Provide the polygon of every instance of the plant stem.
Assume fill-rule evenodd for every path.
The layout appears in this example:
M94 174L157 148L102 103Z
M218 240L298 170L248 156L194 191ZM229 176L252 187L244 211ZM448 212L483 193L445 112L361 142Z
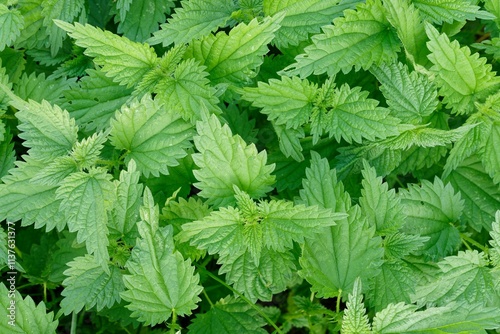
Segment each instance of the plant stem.
M338 295L336 303L336 312L337 314L340 313L340 304L342 293L342 289L339 289Z
M487 248L468 236L464 234L461 234L460 236L462 240L462 241L466 246L466 247L470 249L467 243L469 243L473 245L482 251L486 253L488 252L488 250Z
M174 309L172 313L172 318L170 330L170 334L175 334L176 332L177 315Z
M205 297L209 303L211 307L214 307L214 304L213 303L206 292L204 288L202 291Z
M203 268L199 268L199 269L204 271L207 275L216 281L230 290L237 295L254 309L267 321L269 325L270 325L274 328L276 333L283 334L283 333L277 325L258 307L247 298L239 292L230 286L211 272Z
M71 334L76 334L77 320L77 314L76 312L72 312L71 326L70 333Z

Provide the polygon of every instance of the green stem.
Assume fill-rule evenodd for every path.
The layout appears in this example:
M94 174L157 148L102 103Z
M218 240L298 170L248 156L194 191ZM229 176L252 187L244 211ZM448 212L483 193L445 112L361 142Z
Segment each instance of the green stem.
M283 334L283 333L277 325L258 307L247 298L239 292L230 286L225 282L209 271L203 268L199 268L199 269L205 271L203 272L216 281L230 290L237 295L248 304L262 316L268 323L270 325L274 328L276 333Z
M71 326L70 330L70 334L76 334L77 320L77 314L76 312L72 312Z
M206 292L204 288L202 291L205 297L209 303L211 307L214 307L214 304L213 303Z
M336 303L336 312L337 314L340 313L340 304L342 293L342 289L339 289L338 295Z
M177 315L175 310L173 310L172 314L172 318L170 330L170 334L174 334L176 333L177 321Z
M486 253L488 252L488 248L482 245L473 239L468 236L464 234L461 234L460 236L462 240L462 241L466 246L466 247L470 249L470 248L467 243L469 243L473 245L482 251Z

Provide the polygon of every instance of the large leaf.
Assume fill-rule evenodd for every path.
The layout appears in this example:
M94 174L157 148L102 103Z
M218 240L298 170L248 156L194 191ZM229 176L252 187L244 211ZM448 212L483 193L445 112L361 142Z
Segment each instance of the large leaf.
M62 184L56 191L56 198L61 200L61 209L64 213L67 219L68 228L72 232L77 232L77 242L86 242L87 249L90 254L94 254L96 260L108 275L109 273L108 262L110 257L107 248L109 243L108 236L107 215L114 197L115 188L112 182L110 181L111 177L104 168L93 168L86 172L76 172L65 178Z
M274 165L266 165L267 155L265 151L258 152L254 144L247 145L239 135L232 135L231 131L227 125L222 126L218 119L213 115L207 119L197 122L198 135L194 137L195 146L200 153L193 154L193 160L200 169L194 171L194 175L199 181L194 185L202 191L198 195L208 199L208 203L218 206L223 206L235 203L233 186L237 186L240 190L244 191L254 198L259 198L272 189L271 185L275 182L271 173L274 169Z
M312 36L312 44L304 49L305 53L298 56L295 63L287 67L284 72L289 75L298 75L303 78L313 74L321 74L326 72L330 77L341 71L348 73L353 67L357 70L367 69L373 64L378 65L396 58L396 53L399 49L396 33L392 29L385 16L385 12L379 0L369 0L357 6L355 10L348 9L344 11L344 16L334 19L333 25L322 27L323 33Z
M378 274L383 254L380 237L375 237L375 227L369 227L366 220L362 217L359 206L354 206L348 211L349 217L343 220L337 221L337 225L324 228L312 239L306 239L303 245L303 252L299 261L302 268L298 273L311 284L312 291L316 292L318 297L328 298L336 296L344 297L353 290L355 279L359 276L364 282Z
M137 168L146 176L152 174L157 177L161 173L167 175L169 166L178 166L178 160L187 155L186 149L192 146L189 141L193 134L192 125L184 120L177 114L168 110L159 102L151 99L150 95L146 95L139 101L135 100L128 106L124 106L111 122L111 142L116 148L126 150L125 162L127 163L133 158L137 164Z
M48 313L44 302L40 302L37 306L31 297L27 295L24 299L18 291L9 289L5 286L6 281L8 283L12 282L8 280L0 283L0 315L3 320L0 324L0 331L4 333L20 334L35 333L45 333L50 334L55 333L58 326L58 320L54 320L54 316L53 312ZM10 276L5 279L10 279Z

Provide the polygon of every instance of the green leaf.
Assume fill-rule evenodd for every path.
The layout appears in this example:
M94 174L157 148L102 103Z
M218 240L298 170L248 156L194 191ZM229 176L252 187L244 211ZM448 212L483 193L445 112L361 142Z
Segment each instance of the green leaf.
M61 47L65 36L64 31L58 28L56 21L60 20L67 22L71 22L79 15L80 11L84 8L85 2L84 0L44 0L43 3L42 15L44 19L43 24L47 30L48 39L45 44L46 46L50 47L52 56L55 56Z
M14 93L22 99L26 101L30 99L40 103L45 100L52 104L60 105L63 99L62 98L63 92L68 89L71 89L76 86L75 82L77 78L73 79L60 78L62 79L48 79L44 73L37 76L36 73L31 73L29 76L24 72L14 89Z
M16 115L20 122L18 128L23 132L19 134L20 138L24 139L23 145L29 148L28 153L32 158L46 162L52 161L54 158L67 154L77 140L77 134L78 128L70 117L67 111L63 110L58 105L51 105L45 100L40 104L32 100L27 103L21 100L17 100L10 102L19 110Z
M47 313L45 305L43 301L36 305L31 297L27 296L23 299L22 295L17 291L10 290L6 287L4 281L0 285L0 315L3 320L0 324L0 331L13 334L20 333L46 333L48 334L55 333L58 326L58 320L54 320L54 316L53 312Z
M291 156L295 160L299 162L304 160L304 156L302 153L303 148L301 144L300 139L304 138L305 134L303 128L294 129L292 128L287 128L274 124L273 124L276 134L279 140L279 146L281 151L287 158Z
M314 34L319 33L321 27L331 23L332 19L341 16L343 11L353 7L361 1L355 0L345 0L341 1L337 0L318 0L298 1L296 0L282 1L263 0L263 11L265 15L271 16L280 12L285 12L286 14L276 35L274 42L281 49L291 46L298 45L302 42L308 40L310 34Z
M207 119L197 122L197 129L198 135L194 137L195 146L200 153L192 154L193 160L200 169L193 172L198 181L195 186L202 191L198 195L207 199L207 203L217 206L223 206L235 204L233 186L237 186L241 190L246 192L253 198L259 198L271 190L275 180L271 173L274 169L274 165L266 165L267 155L265 151L258 153L254 144L247 145L239 135L232 135L231 131L227 125L222 126L217 118L213 115Z
M107 140L107 134L102 132L98 132L100 133L95 133L91 136L83 139L75 144L70 154L76 163L79 169L88 169L93 166L97 163L100 156L102 150Z
M39 185L53 186L57 186L68 176L72 173L78 171L77 162L72 157L66 156L62 156L56 158L42 169L31 179L31 183Z
M146 0L134 0L128 5L130 6L125 15L121 15L118 19L120 21L117 28L118 33L119 33L133 41L142 42L149 38L153 32L157 31L160 23L164 22L166 15L170 13L170 9L174 6L174 1L170 0L167 1L159 0L150 1Z
M47 232L55 228L60 231L66 226L66 218L59 208L61 200L56 199L56 192L57 186L34 185L30 180L43 168L43 164L25 156L24 158L27 162L20 161L16 162L17 168L10 170L10 175L5 176L2 180L4 184L0 184L0 201L2 204L0 207L0 220L5 220L13 221L22 220L22 226L28 226L34 223L36 228L41 228L45 226Z
M382 181L382 178L377 176L375 168L370 167L368 163L364 161L363 179L362 183L363 187L361 191L362 196L359 201L362 211L367 218L370 226L375 226L378 235L383 235L397 231L403 224L406 218L403 208L400 202L400 198L396 196L394 189L388 190L388 185Z
M388 262L385 262L381 265L379 274L374 277L372 284L372 293L370 303L374 307L375 311L379 311L387 307L391 303L403 302L408 303L412 302L410 296L414 293L417 282L417 279L414 272L409 269L405 262L401 261L392 261Z
M463 214L464 218L472 228L479 231L484 227L487 231L491 231L491 223L494 219L496 210L500 207L500 195L499 186L495 184L485 171L477 156L473 155L462 162L459 167L452 171L445 180L450 182L456 190L460 191L462 197L464 201L464 207Z
M331 89L326 83L321 89L325 92L317 100L315 104L316 108L311 117L311 132L313 135L313 140L320 137L324 131L328 133L330 138L334 136L337 141L343 139L349 143L356 142L360 144L363 138L373 141L377 138L384 138L398 134L398 124L400 120L389 115L389 110L382 107L378 107L378 101L373 99L368 98L368 91L362 91L360 87L350 88L346 83L339 88Z
M450 23L454 21L463 21L468 20L473 21L477 18L492 19L492 15L484 11L480 11L480 7L476 5L476 1L464 0L413 0L414 5L418 8L426 19L432 23L441 24L444 22Z
M491 71L491 65L487 64L485 58L479 58L479 54L476 53L472 55L468 47L461 47L457 41L451 42L446 34L441 34L430 24L426 22L426 32L429 38L427 45L431 53L428 57L434 65L432 66L431 71L436 75L436 83L439 88L439 94L445 97L443 101L454 113L461 114L468 114L472 112L474 108L474 102L479 101L497 89L500 83L500 78L495 76L496 73Z
M396 35L385 16L385 12L379 0L369 0L365 3L359 4L355 10L348 9L344 11L344 16L333 20L333 24L322 27L323 33L312 36L312 44L304 49L305 53L298 56L295 63L285 68L284 74L290 75L299 75L302 79L312 74L321 74L326 72L329 76L333 76L340 71L347 74L354 67L356 71L362 68L366 70L374 64L378 65L395 59L399 46Z
M392 115L399 118L404 122L418 124L422 122L423 118L429 115L435 111L438 104L436 86L430 81L428 77L414 71L410 73L406 65L399 63L393 63L391 64L382 64L379 66L373 66L370 70L382 85L380 88L386 99Z
M495 284L495 278L488 267L488 262L484 253L468 250L464 252L460 251L457 256L448 256L438 263L441 271L434 279L424 285L417 287L413 300L420 303L431 303L438 306L444 306L454 301L460 302L479 303L485 305L493 305L500 297L493 287Z
M251 253L242 251L225 255L219 258L218 263L222 265L219 271L220 274L226 274L226 282L233 285L236 290L243 294L254 303L258 300L265 301L272 301L272 295L284 291L292 281L296 274L296 261L291 252L277 252L263 247L259 264L256 264Z
M351 199L348 193L344 191L344 187L342 182L338 181L335 170L331 170L327 159L322 159L317 152L311 151L311 166L305 170L306 178L302 180L303 188L300 192L300 196L303 202L307 205L317 205L320 207L333 209L336 212L347 212L351 206Z
M171 77L164 78L159 82L155 88L157 95L156 99L165 103L166 108L180 112L183 118L187 120L193 121L201 119L201 110L207 109L211 113L221 114L221 111L218 105L219 101L217 95L217 91L214 87L210 86L210 81L206 78L209 74L205 71L205 67L200 65L193 59L189 59L179 63Z
M175 12L167 22L161 25L161 30L154 33L154 36L147 41L152 45L162 43L164 47L173 44L179 45L188 43L195 39L201 38L218 29L225 26L231 18L231 14L237 9L237 5L235 1L227 0L220 1L192 0L181 1L181 7L176 8Z
M389 258L397 258L401 259L406 257L410 254L416 254L421 253L422 249L425 248L425 243L430 240L430 237L422 237L418 235L408 234L398 232L391 234L384 238L384 244L385 256Z
M120 235L127 235L134 229L136 224L139 219L139 210L141 202L141 195L143 191L143 185L139 183L140 173L134 160L130 160L126 171L124 170L121 171L119 180L115 181L116 191L117 196L116 200L113 204L112 217L109 223L110 230Z
M75 44L86 49L84 53L88 56L93 57L96 64L102 67L101 70L109 77L113 78L114 81L126 86L131 87L141 80L144 75L156 65L157 57L153 49L147 45L131 41L125 37L121 37L110 32L101 30L88 24L84 25L77 23L73 25L68 23L56 20L56 24L61 28L68 32L71 37L75 39Z
M91 168L88 173L82 172L76 172L65 178L61 185L56 192L56 198L61 200L61 208L68 220L67 223L70 232L77 232L77 242L85 242L89 253L94 255L97 262L104 270L109 275L108 261L110 257L107 248L109 243L108 239L107 214L113 200L115 189L113 183L110 181L111 177L104 168Z
M191 147L189 140L193 134L192 125L184 120L178 115L168 110L160 103L152 99L150 95L145 95L140 101L135 100L128 106L124 106L111 122L111 143L118 149L127 150L125 158L126 164L133 158L138 168L146 177L150 175L168 174L168 167L178 165L178 160L186 156L186 149Z
M363 297L361 293L362 288L361 284L361 280L357 278L354 283L353 289L352 293L349 294L347 303L346 304L346 309L343 315L341 332L347 334L368 334L372 333L365 307L363 301Z
M263 55L268 52L267 44L273 39L274 33L278 28L283 15L279 15L273 18L267 17L260 24L256 18L247 24L241 23L232 29L228 36L225 32L220 32L216 35L210 35L199 40L194 40L189 46L186 56L191 57L199 61L202 65L206 66L206 70L209 74L209 78L213 84L226 83L237 86L241 86L248 82L256 75L255 71L257 67L261 65L263 61Z
M302 80L295 76L293 77L283 77L279 80L270 78L269 83L258 82L258 87L245 87L243 90L242 98L251 102L254 107L262 108L261 113L268 115L269 121L275 121L277 125L283 125L287 128L295 128L299 127L308 121L314 106L315 97L317 93L318 89L317 85L306 80Z
M127 290L120 294L123 299L130 303L126 307L132 311L132 316L137 318L146 325L154 325L167 321L173 313L177 315L190 315L199 300L198 295L202 291L202 287L198 285L199 276L194 274L194 268L189 260L184 260L181 254L175 250L172 235L173 231L171 227L154 228L141 221L138 226L141 237L132 251L131 257L125 265L131 274L122 276Z
M485 170L493 180L495 184L500 184L500 152L498 149L500 146L500 121L495 121L497 122L493 122L489 135L486 140L484 148L484 152L481 158Z
M15 166L14 163L16 159L15 154L14 147L14 143L12 142L13 136L7 128L4 134L3 139L0 143L0 179L7 175L9 170Z
M49 276L48 278L50 282L54 282L60 284L68 277L64 275L64 271L69 268L67 264L72 261L76 258L81 256L82 257L87 254L86 248L84 244L78 244L76 241L76 234L68 233L70 232L66 230L61 233L59 240L56 243L56 249L52 256L52 259Z
M28 1L21 1L22 5L18 8L24 19L24 29L21 29L21 34L15 41L15 46L17 49L22 48L42 48L48 38L47 31L43 27L44 16L42 14L43 9L42 4L43 0L32 0Z
M20 35L21 31L24 27L24 19L19 10L12 8L11 9L3 4L0 4L0 25L2 28L0 31L0 51L3 51L5 47L9 47L16 39Z
M456 193L452 186L449 183L445 185L442 180L436 177L433 184L426 180L421 180L421 186L411 184L407 190L402 190L400 193L403 209L407 216L407 218L402 230L406 233L410 234L431 237L426 243L422 251L425 257L433 259L438 259L450 254L457 248L460 242L459 230L452 224L456 223L461 215L464 208L464 202L461 198L460 193Z
M64 92L65 102L62 106L66 109L75 120L78 125L88 131L94 130L99 131L109 126L109 121L114 115L116 110L121 108L122 105L129 100L132 90L119 85L106 76L103 71L90 69L87 70L88 76L84 76L79 82L79 86L70 88Z
M377 275L383 254L380 237L375 237L375 227L369 227L367 221L362 217L359 206L355 206L348 210L349 218L337 221L337 225L321 229L314 239L305 239L302 255L299 260L302 269L299 271L299 275L304 278L312 285L311 290L316 293L318 297L327 298L336 296L343 297L348 293L352 292L355 280L358 276L365 281Z
M212 306L208 312L202 314L198 314L189 326L189 333L194 334L230 334L234 333L247 334L261 334L268 333L261 327L266 324L256 311L248 304L233 297L229 296L220 300Z
M492 264L496 267L500 267L500 210L498 210L495 215L495 219L492 224L492 227L490 233L491 240L489 242L491 246L489 250L489 254Z
M115 266L110 266L107 274L93 256L88 254L77 258L67 264L70 267L63 273L68 277L63 281L64 289L61 294L65 297L60 304L63 312L66 316L72 312L78 313L84 308L88 310L96 306L97 311L110 307L121 301L120 292L124 291L125 287L122 278L122 274L119 268Z
M391 304L386 308L376 314L373 323L373 328L376 333L384 334L397 333L427 333L431 334L448 333L463 333L476 334L485 333L485 329L497 328L500 324L499 318L500 314L500 308L485 307L480 304L458 303L451 304L443 307L431 307L421 311L417 311L417 306L399 303L397 304Z
M300 243L306 238L315 238L315 234L320 226L330 226L335 224L334 220L343 219L347 215L340 213L335 213L328 209L319 209L315 206L293 205L293 203L282 200L262 201L256 205L247 194L237 189L236 196L238 208L221 208L201 220L181 225L183 230L181 240L185 241L189 240L191 244L206 250L211 254L227 255L240 252L241 250L250 252L256 265L262 260L261 252L264 247L281 253L293 248L293 241Z
M182 235L182 225L195 221L202 220L212 212L211 208L199 199L195 199L191 196L189 199L179 198L177 202L171 201L163 208L162 214L162 218L166 220L174 229L174 240L176 243L176 249L186 258L190 258L194 260L199 260L200 258L205 256L206 252L204 249L199 249L189 244L189 242L182 242L180 239Z
M427 58L428 50L426 46L427 39L425 34L425 30L419 10L415 8L414 1L411 2L407 0L385 0L383 3L384 7L387 11L387 19L396 30L397 34L403 45L407 58L414 64L427 65L429 61Z

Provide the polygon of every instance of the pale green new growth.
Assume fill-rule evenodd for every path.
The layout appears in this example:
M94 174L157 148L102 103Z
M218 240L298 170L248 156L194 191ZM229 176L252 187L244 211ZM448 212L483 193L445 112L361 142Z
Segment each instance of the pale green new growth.
M20 35L21 31L24 27L24 19L19 10L13 8L9 9L3 2L0 6L0 27L2 27L0 30L0 51L4 51L5 47L9 47L16 38Z
M359 277L355 280L352 293L349 294L345 312L342 319L342 326L341 331L345 334L368 334L372 333L365 307L363 301L361 279L360 281Z
M225 26L231 18L231 14L237 9L237 5L235 1L229 0L209 0L185 0L180 2L182 7L176 8L175 13L165 23L161 25L161 30L155 32L153 37L147 41L151 44L157 44L162 43L164 47L173 44L180 45L205 36L219 28Z
M29 295L24 298L18 291L15 291L15 296L13 299L9 298L10 291L5 285L6 282L0 282L0 316L4 320L0 322L0 332L5 333L17 334L36 333L56 333L56 329L58 328L58 320L54 320L54 316L53 312L47 313L46 307L44 302L40 302L37 306ZM14 325L9 324L10 318L10 312L9 307L12 307L11 301L15 300L14 308L15 316Z
M353 10L349 9L344 12L344 17L336 18L332 25L322 27L323 33L314 35L312 39L313 44L304 49L305 53L296 57L296 62L285 69L284 74L290 75L299 75L302 79L312 74L321 74L326 72L330 77L341 71L347 74L354 66L355 70L367 69L374 64L376 65L395 59L400 46L395 33L387 20L380 0L368 0L367 2L359 5Z
M87 172L76 172L65 178L56 192L56 198L62 201L60 207L67 219L67 224L70 232L77 232L77 241L86 243L89 254L94 254L97 263L109 274L109 266L108 268L109 255L107 247L109 243L108 236L108 212L113 201L115 189L110 176L104 168L92 168Z
M460 239L458 229L452 224L457 222L461 215L464 207L464 202L461 198L461 194L456 192L449 183L445 185L442 180L436 177L433 183L422 179L420 187L414 184L409 186L408 190L404 190L400 193L403 209L407 216L406 221L402 229L405 233L430 237L424 246L423 253L427 258L437 259L441 258L449 254L458 247Z
M225 32L220 32L215 35L209 35L199 40L194 40L189 46L186 56L191 57L199 61L202 65L206 66L206 70L209 74L209 78L213 84L224 83L240 86L248 82L256 75L255 71L257 67L261 65L263 61L263 55L268 52L267 44L273 39L274 33L279 27L279 23L284 15L278 15L273 18L267 17L260 24L256 18L247 24L241 23L234 27L227 36Z
M262 327L265 323L263 320L251 306L244 302L233 297L229 296L218 301L212 306L208 312L202 314L198 314L189 327L189 333L196 334L231 334L235 333L244 334L263 334L268 333Z
M75 258L73 261L67 263L68 269L63 272L67 277L62 284L66 287L61 293L64 298L61 302L61 308L65 315L75 312L78 313L84 308L88 310L95 306L99 310L110 307L121 301L120 292L125 289L120 268L111 265L107 274L100 265L96 261L93 255L87 255Z
M198 181L195 186L201 190L199 195L208 199L207 202L216 206L225 206L235 203L233 186L237 186L241 190L246 192L253 198L260 198L272 189L275 178L271 173L274 169L274 165L266 165L267 155L265 151L258 153L254 144L247 145L239 135L232 135L231 131L227 125L222 126L216 116L213 115L201 121L196 122L198 135L193 138L196 148L200 152L192 155L193 160L200 169L193 172Z
M373 66L370 70L382 85L380 88L386 99L393 116L400 118L403 122L407 122L415 124L421 123L424 118L434 112L438 104L436 87L429 79L428 77L414 71L410 73L406 65L399 63L383 64L379 66Z
M156 65L157 61L157 56L153 49L146 44L133 42L128 39L100 29L87 24L82 26L80 23L71 24L56 20L56 24L67 32L75 40L75 44L86 49L84 52L87 56L94 57L94 62L98 65L102 67L101 69L108 77L112 77L114 81L126 86L131 87L141 80L146 73Z
M485 58L479 58L479 54L476 53L472 55L468 47L461 47L457 41L451 42L446 34L441 34L431 24L425 23L426 31L429 38L427 45L431 53L428 57L434 65L430 70L436 75L436 83L440 88L439 92L444 98L443 102L456 114L470 114L474 108L474 102L480 101L500 87L500 78L495 76L496 73L491 71L491 65L487 64Z
M137 164L138 169L146 176L153 175L158 177L160 173L167 175L169 166L178 166L178 160L187 155L186 149L191 147L190 140L193 134L192 125L181 118L179 114L167 109L160 102L153 100L150 95L146 95L139 101L135 100L128 106L123 106L111 123L111 143L118 149L126 150L125 160L126 164L133 158Z

